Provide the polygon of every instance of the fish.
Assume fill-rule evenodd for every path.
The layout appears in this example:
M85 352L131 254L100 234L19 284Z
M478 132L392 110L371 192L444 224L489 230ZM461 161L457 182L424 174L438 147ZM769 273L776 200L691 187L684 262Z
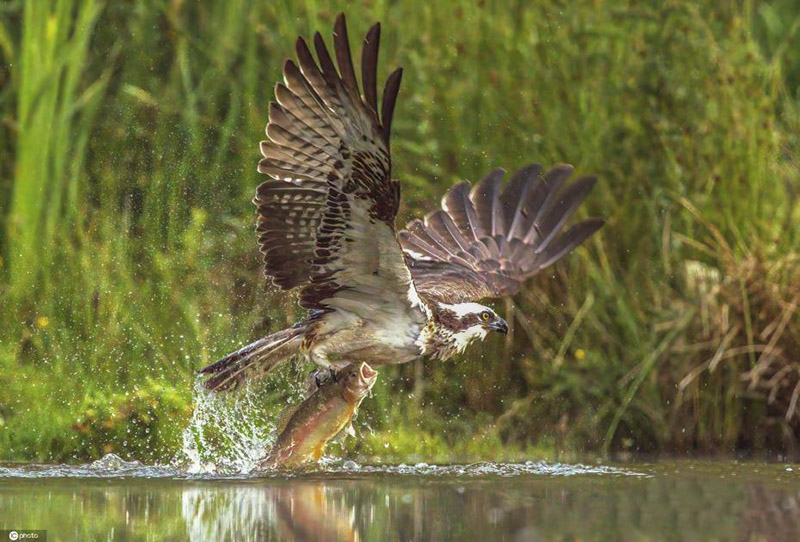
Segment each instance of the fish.
M261 470L295 468L319 461L328 442L344 430L348 430L359 406L372 388L379 374L364 362L357 362L349 365L336 373L334 381L327 383L318 389L302 402L286 411L279 419L276 429L278 436L269 453L256 466Z

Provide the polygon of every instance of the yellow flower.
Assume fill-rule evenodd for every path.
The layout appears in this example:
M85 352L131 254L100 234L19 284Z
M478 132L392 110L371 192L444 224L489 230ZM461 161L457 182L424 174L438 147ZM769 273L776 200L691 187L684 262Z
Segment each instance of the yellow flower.
M586 356L586 352L582 349L578 348L575 352L575 358L579 360L583 360Z
M49 318L45 316L41 316L36 319L36 326L41 329L48 327L49 323Z

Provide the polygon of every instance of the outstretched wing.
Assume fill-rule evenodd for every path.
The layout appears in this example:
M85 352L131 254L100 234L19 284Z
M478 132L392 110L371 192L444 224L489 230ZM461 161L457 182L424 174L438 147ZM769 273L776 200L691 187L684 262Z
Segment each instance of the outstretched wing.
M541 165L532 164L516 172L501 192L501 185L504 172L500 169L492 171L471 189L467 180L456 185L442 198L442 208L427 215L423 221L418 219L411 222L398 234L418 292L421 296L448 303L470 301L515 294L524 281L561 258L599 229L604 223L603 219L593 218L577 223L564 232L562 228L594 186L596 177L581 177L564 188L565 182L574 169L568 165L557 165L540 177Z
M337 69L320 34L314 36L315 59L302 37L296 41L297 64L288 59L284 67L284 83L275 85L276 102L271 103L267 131L269 140L261 143L262 158L257 170L273 178L259 186L254 201L258 208L258 236L267 276L283 289L300 288L300 304L308 308L342 308L366 317L379 310L395 311L400 300L407 306L412 280L396 237L395 221L400 195L399 183L390 179L391 166L389 147L390 126L402 72L398 69L386 80L379 117L377 95L377 62L380 27L376 23L366 36L361 60L362 96L351 57L344 15L339 15L334 26L334 50Z

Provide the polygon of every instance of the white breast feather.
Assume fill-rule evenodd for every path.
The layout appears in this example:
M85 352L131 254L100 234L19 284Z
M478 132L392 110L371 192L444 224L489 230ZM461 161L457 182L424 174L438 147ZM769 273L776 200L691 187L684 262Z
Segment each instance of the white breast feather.
M483 340L487 334L487 330L482 326L473 326L462 331L453 334L456 349L458 353L462 353L472 342L478 339Z

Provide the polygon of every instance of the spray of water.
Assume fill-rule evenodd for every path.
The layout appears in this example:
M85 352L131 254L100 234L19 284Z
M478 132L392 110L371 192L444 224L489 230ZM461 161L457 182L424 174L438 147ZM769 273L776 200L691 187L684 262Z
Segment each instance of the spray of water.
M191 473L249 473L256 465L273 443L274 410L255 389L249 387L234 394L214 394L205 390L199 380L194 385L194 409L190 422L184 431L182 447L173 460L173 465Z

